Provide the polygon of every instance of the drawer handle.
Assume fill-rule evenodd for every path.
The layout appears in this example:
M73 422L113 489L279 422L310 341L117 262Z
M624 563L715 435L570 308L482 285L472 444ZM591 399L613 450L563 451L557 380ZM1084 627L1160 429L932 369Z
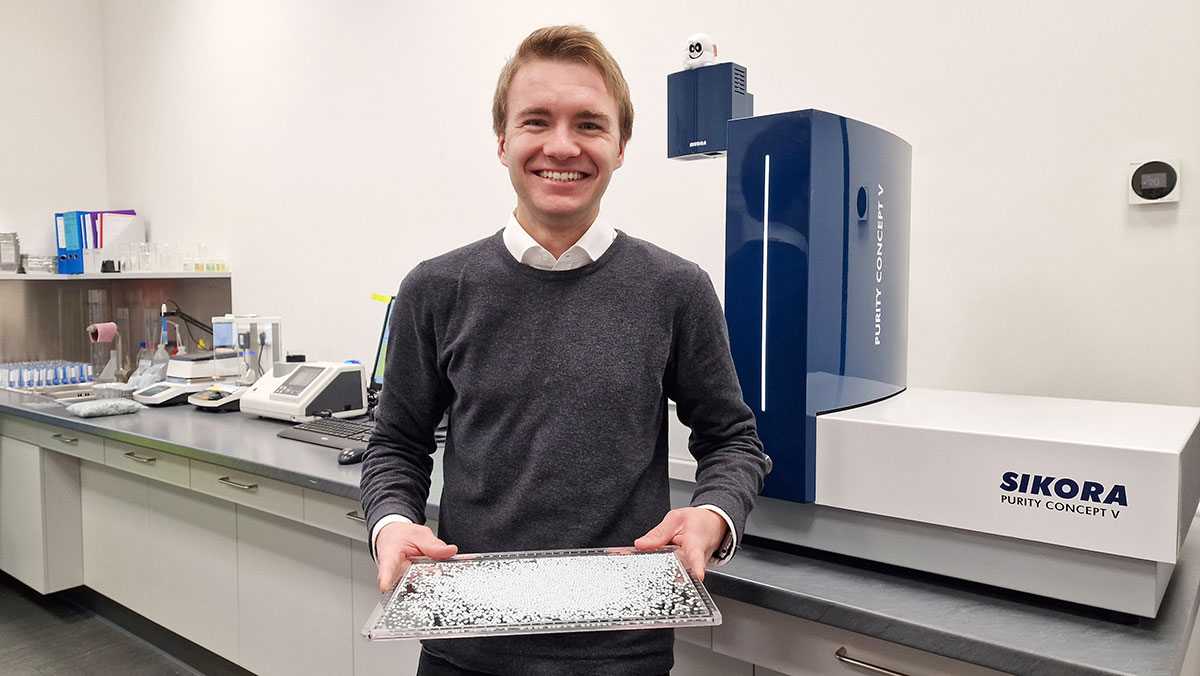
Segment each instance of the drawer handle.
M252 490L257 488L259 484L243 484L232 480L229 476L217 478L217 481L228 486L242 490Z
M346 518L351 520L362 524L366 524L366 520L364 516L360 515L358 511L351 511L346 514Z
M156 462L156 457L148 457L140 456L133 452L127 452L123 454L125 457L135 461L148 464Z
M865 670L869 672L886 676L908 676L906 674L862 661L848 656L847 649L843 646L836 651L834 656L839 661L852 666Z
M67 437L57 433L51 436L51 438L68 444L74 444L78 443L79 439L77 438Z

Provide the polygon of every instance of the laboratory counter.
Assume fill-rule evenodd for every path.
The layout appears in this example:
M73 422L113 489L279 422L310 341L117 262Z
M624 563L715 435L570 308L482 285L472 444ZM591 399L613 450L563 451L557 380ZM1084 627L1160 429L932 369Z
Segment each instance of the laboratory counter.
M727 599L1002 672L1021 675L1092 676L1108 675L1175 676L1181 672L1200 598L1200 538L1194 535L1187 539L1157 618L1129 623L1114 622L1101 613L972 584L807 551L778 549L759 543L747 544L727 566L710 570L705 582L711 593ZM22 393L0 390L0 413L151 449L277 480L343 498L357 499L361 465L338 466L335 450L276 437L285 423L252 418L238 413L208 413L186 406L147 410L133 415L83 419L66 414L60 405ZM687 502L688 484L672 480L672 501Z

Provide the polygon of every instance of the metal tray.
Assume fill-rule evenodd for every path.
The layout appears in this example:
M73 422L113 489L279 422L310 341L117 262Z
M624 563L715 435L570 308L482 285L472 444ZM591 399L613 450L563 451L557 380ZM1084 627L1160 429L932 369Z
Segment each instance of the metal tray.
M448 559L413 558L372 613L361 633L368 639L452 638L566 632L719 625L722 617L709 595L675 546L649 550L638 550L631 547L536 551L458 555Z

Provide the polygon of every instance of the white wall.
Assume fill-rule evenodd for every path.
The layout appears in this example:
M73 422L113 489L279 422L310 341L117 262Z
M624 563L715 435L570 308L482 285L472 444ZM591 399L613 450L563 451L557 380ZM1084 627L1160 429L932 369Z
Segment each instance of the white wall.
M74 209L106 208L107 200L101 34L99 27L100 8L98 0L0 0L0 232L18 232L24 253L55 254L54 213Z
M586 6L492 2L103 0L104 93L111 205L132 206L148 216L155 241L219 241L233 258L235 310L284 315L289 347L317 358L371 358L382 310L368 295L392 291L415 262L498 230L514 201L490 132L489 97L502 61L530 29L551 22L581 22L598 32L621 62L634 92L637 120L626 163L614 179L604 208L619 227L698 261L722 288L724 160L680 163L665 160L665 75L679 67L684 37L700 29L714 35L722 58L745 64L759 114L814 107L854 117L894 131L914 145L910 385L1200 405L1200 189L1200 2L1165 0L1152 6L1114 1L964 3L930 0L903 2L611 2ZM1134 208L1124 203L1127 163L1154 157L1183 157L1183 203Z

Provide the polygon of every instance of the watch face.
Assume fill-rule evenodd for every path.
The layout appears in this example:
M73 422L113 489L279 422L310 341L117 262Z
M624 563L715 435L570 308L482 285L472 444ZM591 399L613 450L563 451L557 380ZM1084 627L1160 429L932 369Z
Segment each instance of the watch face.
M1177 173L1171 165L1160 161L1151 161L1140 166L1133 174L1131 181L1131 187L1136 195L1146 200L1157 200L1167 196L1174 190L1177 182Z

